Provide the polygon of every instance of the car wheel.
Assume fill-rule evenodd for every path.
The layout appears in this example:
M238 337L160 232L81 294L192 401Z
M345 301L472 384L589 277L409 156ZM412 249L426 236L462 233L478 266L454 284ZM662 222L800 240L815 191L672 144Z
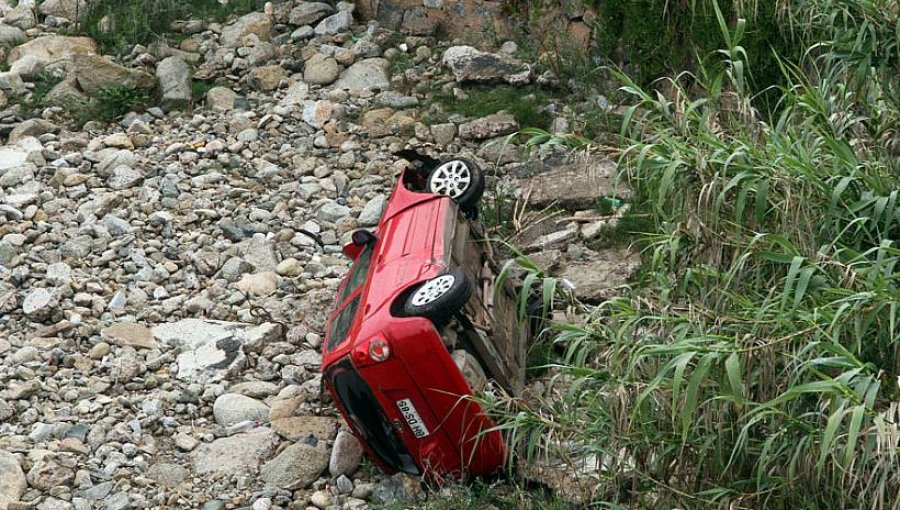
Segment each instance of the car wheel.
M427 184L429 192L448 196L459 204L463 210L471 210L476 207L485 190L485 181L482 169L472 161L460 158L454 158L436 167L430 172Z
M403 314L407 316L420 316L428 318L438 327L445 325L465 304L472 292L472 287L462 271L456 269L449 272L428 280L415 289L407 298L403 307Z

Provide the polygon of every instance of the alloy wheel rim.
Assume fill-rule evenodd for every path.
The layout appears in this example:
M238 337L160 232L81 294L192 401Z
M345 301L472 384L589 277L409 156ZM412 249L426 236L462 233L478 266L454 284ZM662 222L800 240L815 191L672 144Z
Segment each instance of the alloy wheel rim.
M430 280L416 290L412 297L411 303L415 306L421 306L429 304L435 301L448 292L452 287L456 278L452 275L444 275Z
M457 198L466 192L471 184L472 180L472 173L468 166L465 162L458 160L453 160L439 166L433 173L430 179L430 185L433 192L447 196L451 198Z

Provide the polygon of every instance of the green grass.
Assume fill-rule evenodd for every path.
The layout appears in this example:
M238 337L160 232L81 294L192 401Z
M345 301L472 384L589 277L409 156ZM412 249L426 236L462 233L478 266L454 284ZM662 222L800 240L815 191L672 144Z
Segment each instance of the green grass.
M620 74L624 92L633 98L620 130L622 165L639 203L634 217L619 228L640 231L643 271L625 295L584 311L592 318L586 325L556 325L557 362L574 383L563 399L550 402L499 401L494 409L504 418L502 428L530 454L553 449L561 441L582 444L586 453L606 456L614 467L595 482L603 501L633 508L860 508L891 509L900 507L900 471L896 470L900 440L900 245L900 161L888 146L899 126L900 11L879 0L829 0L790 4L777 14L798 43L815 49L800 62L768 57L779 70L784 86L774 91L780 106L771 115L754 107L761 91L750 73L758 57L742 44L754 30L752 22L716 16L723 50L700 60L694 73L679 73L664 82L665 96L640 85L638 77ZM533 132L534 143L579 143Z
M265 5L265 0L230 0L227 5L220 4L217 0L98 0L91 11L80 22L80 28L98 42L104 54L124 54L130 52L135 44L150 44L169 33L171 24L175 21L190 19L200 19L210 21L223 21L231 14L241 15L255 10L259 10ZM107 19L110 30L104 30L101 21Z
M24 96L16 99L25 111L29 112L40 109L46 106L45 99L47 95L56 85L60 83L63 79L49 72L45 71L40 74L34 81L35 86L30 95Z
M420 504L414 507L421 510L485 510L493 507L499 510L568 510L577 508L560 498L544 491L536 490L526 490L508 482L492 482L480 479L468 484L454 483L441 488L435 487L441 492L433 492L425 503ZM409 507L399 504L382 506L375 505L371 508L378 510L403 510Z
M82 101L71 101L64 105L67 112L76 124L81 125L89 121L110 122L131 111L139 111L147 107L150 102L150 98L148 90L117 86L101 89L96 96Z
M552 93L537 87L516 87L505 85L495 86L477 86L466 89L467 98L462 100L455 99L444 94L438 94L436 100L442 107L444 118L431 118L432 123L444 121L447 115L458 114L468 117L480 118L504 110L509 111L516 119L522 127L548 128L553 116L542 109L552 100Z

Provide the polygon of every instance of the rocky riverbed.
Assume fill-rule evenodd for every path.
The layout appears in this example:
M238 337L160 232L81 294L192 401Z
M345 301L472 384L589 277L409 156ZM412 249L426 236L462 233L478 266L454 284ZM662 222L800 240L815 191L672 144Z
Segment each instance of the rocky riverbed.
M0 509L253 508L358 508L394 502L411 506L424 496L415 480L386 478L361 465L361 448L322 396L318 371L325 316L348 265L339 250L354 229L375 226L402 160L394 154L407 147L427 145L433 154L461 154L483 163L493 184L524 194L538 182L540 202L570 209L569 219L537 225L520 240L539 258L543 256L591 299L598 299L637 266L632 256L591 251L582 244L610 221L590 212L591 196L628 196L616 183L614 164L576 159L554 152L527 157L520 151L498 153L495 141L520 129L514 118L504 113L427 125L421 115L428 91L438 86L463 95L466 82L530 83L548 79L506 53L486 53L425 37L397 37L374 23L358 24L350 3L281 2L223 25L190 20L176 27L185 37L179 46L136 47L125 59L101 56L94 40L66 35L76 0L19 1L15 8L0 0L0 35L11 70L0 73L0 196ZM35 79L49 71L63 78L48 98L85 98L112 84L151 88L157 105L106 124L92 122L76 127L66 120L63 103L49 103L33 116L16 100L33 94ZM192 97L192 78L216 82L203 98ZM325 246L320 248L303 230L319 235ZM401 71L391 64L401 58L411 65ZM581 180L561 179L575 171Z

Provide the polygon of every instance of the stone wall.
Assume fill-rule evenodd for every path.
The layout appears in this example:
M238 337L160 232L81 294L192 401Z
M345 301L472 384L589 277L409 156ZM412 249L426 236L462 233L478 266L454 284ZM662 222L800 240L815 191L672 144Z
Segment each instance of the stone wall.
M383 26L412 35L434 35L447 40L457 39L476 44L491 42L499 37L509 36L509 21L502 11L503 3L498 1L448 0L358 0L357 6L362 19L374 19L380 22Z
M597 15L581 0L545 0L535 3L504 1L444 0L358 0L356 4L360 17L365 20L376 20L384 26L411 35L433 35L446 40L458 39L473 45L483 47L491 46L513 35L516 31L527 36L544 39L553 38L554 42L545 46L556 46L563 44L572 48L587 50L593 43L593 24Z

